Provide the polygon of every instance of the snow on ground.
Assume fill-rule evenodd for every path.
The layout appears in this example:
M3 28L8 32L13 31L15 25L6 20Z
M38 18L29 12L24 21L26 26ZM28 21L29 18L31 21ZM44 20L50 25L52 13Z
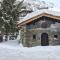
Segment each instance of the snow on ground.
M60 60L60 46L39 46L27 48L28 47L23 47L21 43L20 46L16 40L12 40L14 41L11 41L0 43L0 60Z

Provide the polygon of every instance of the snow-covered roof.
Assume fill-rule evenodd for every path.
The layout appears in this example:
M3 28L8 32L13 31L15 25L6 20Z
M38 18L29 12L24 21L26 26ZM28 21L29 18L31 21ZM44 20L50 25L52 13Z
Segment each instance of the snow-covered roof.
M20 20L18 24L29 19L34 18L32 17L37 16L43 13L45 13L55 16L60 16L60 12L56 11L54 11L47 9L42 9L44 10L39 10L28 14L21 20Z

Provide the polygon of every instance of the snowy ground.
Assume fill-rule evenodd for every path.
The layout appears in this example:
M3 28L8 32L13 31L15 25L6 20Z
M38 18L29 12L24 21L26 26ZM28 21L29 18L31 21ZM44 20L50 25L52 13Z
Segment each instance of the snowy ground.
M24 47L20 44L20 46L16 40L15 41L11 41L0 43L0 60L60 60L60 46L42 46L44 47L40 46L30 48Z

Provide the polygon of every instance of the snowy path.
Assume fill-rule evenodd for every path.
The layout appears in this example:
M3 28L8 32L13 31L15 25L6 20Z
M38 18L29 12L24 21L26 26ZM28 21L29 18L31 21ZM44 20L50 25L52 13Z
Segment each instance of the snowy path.
M6 42L0 43L0 60L60 60L60 46L44 46L46 47L39 46L30 48L24 47L21 46L23 45L19 45L17 41L8 41L10 42Z

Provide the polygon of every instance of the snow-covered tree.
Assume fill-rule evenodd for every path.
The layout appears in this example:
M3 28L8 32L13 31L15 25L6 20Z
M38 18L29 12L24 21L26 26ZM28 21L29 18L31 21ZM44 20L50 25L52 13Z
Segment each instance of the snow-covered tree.
M17 31L16 26L16 24L19 19L19 11L21 11L22 7L23 0L22 1L18 2L15 0L4 0L1 2L0 13L0 24L1 22L0 27L0 31L3 31L6 35L7 36L9 35L7 34L13 33ZM6 38L7 38L7 37L6 36Z

